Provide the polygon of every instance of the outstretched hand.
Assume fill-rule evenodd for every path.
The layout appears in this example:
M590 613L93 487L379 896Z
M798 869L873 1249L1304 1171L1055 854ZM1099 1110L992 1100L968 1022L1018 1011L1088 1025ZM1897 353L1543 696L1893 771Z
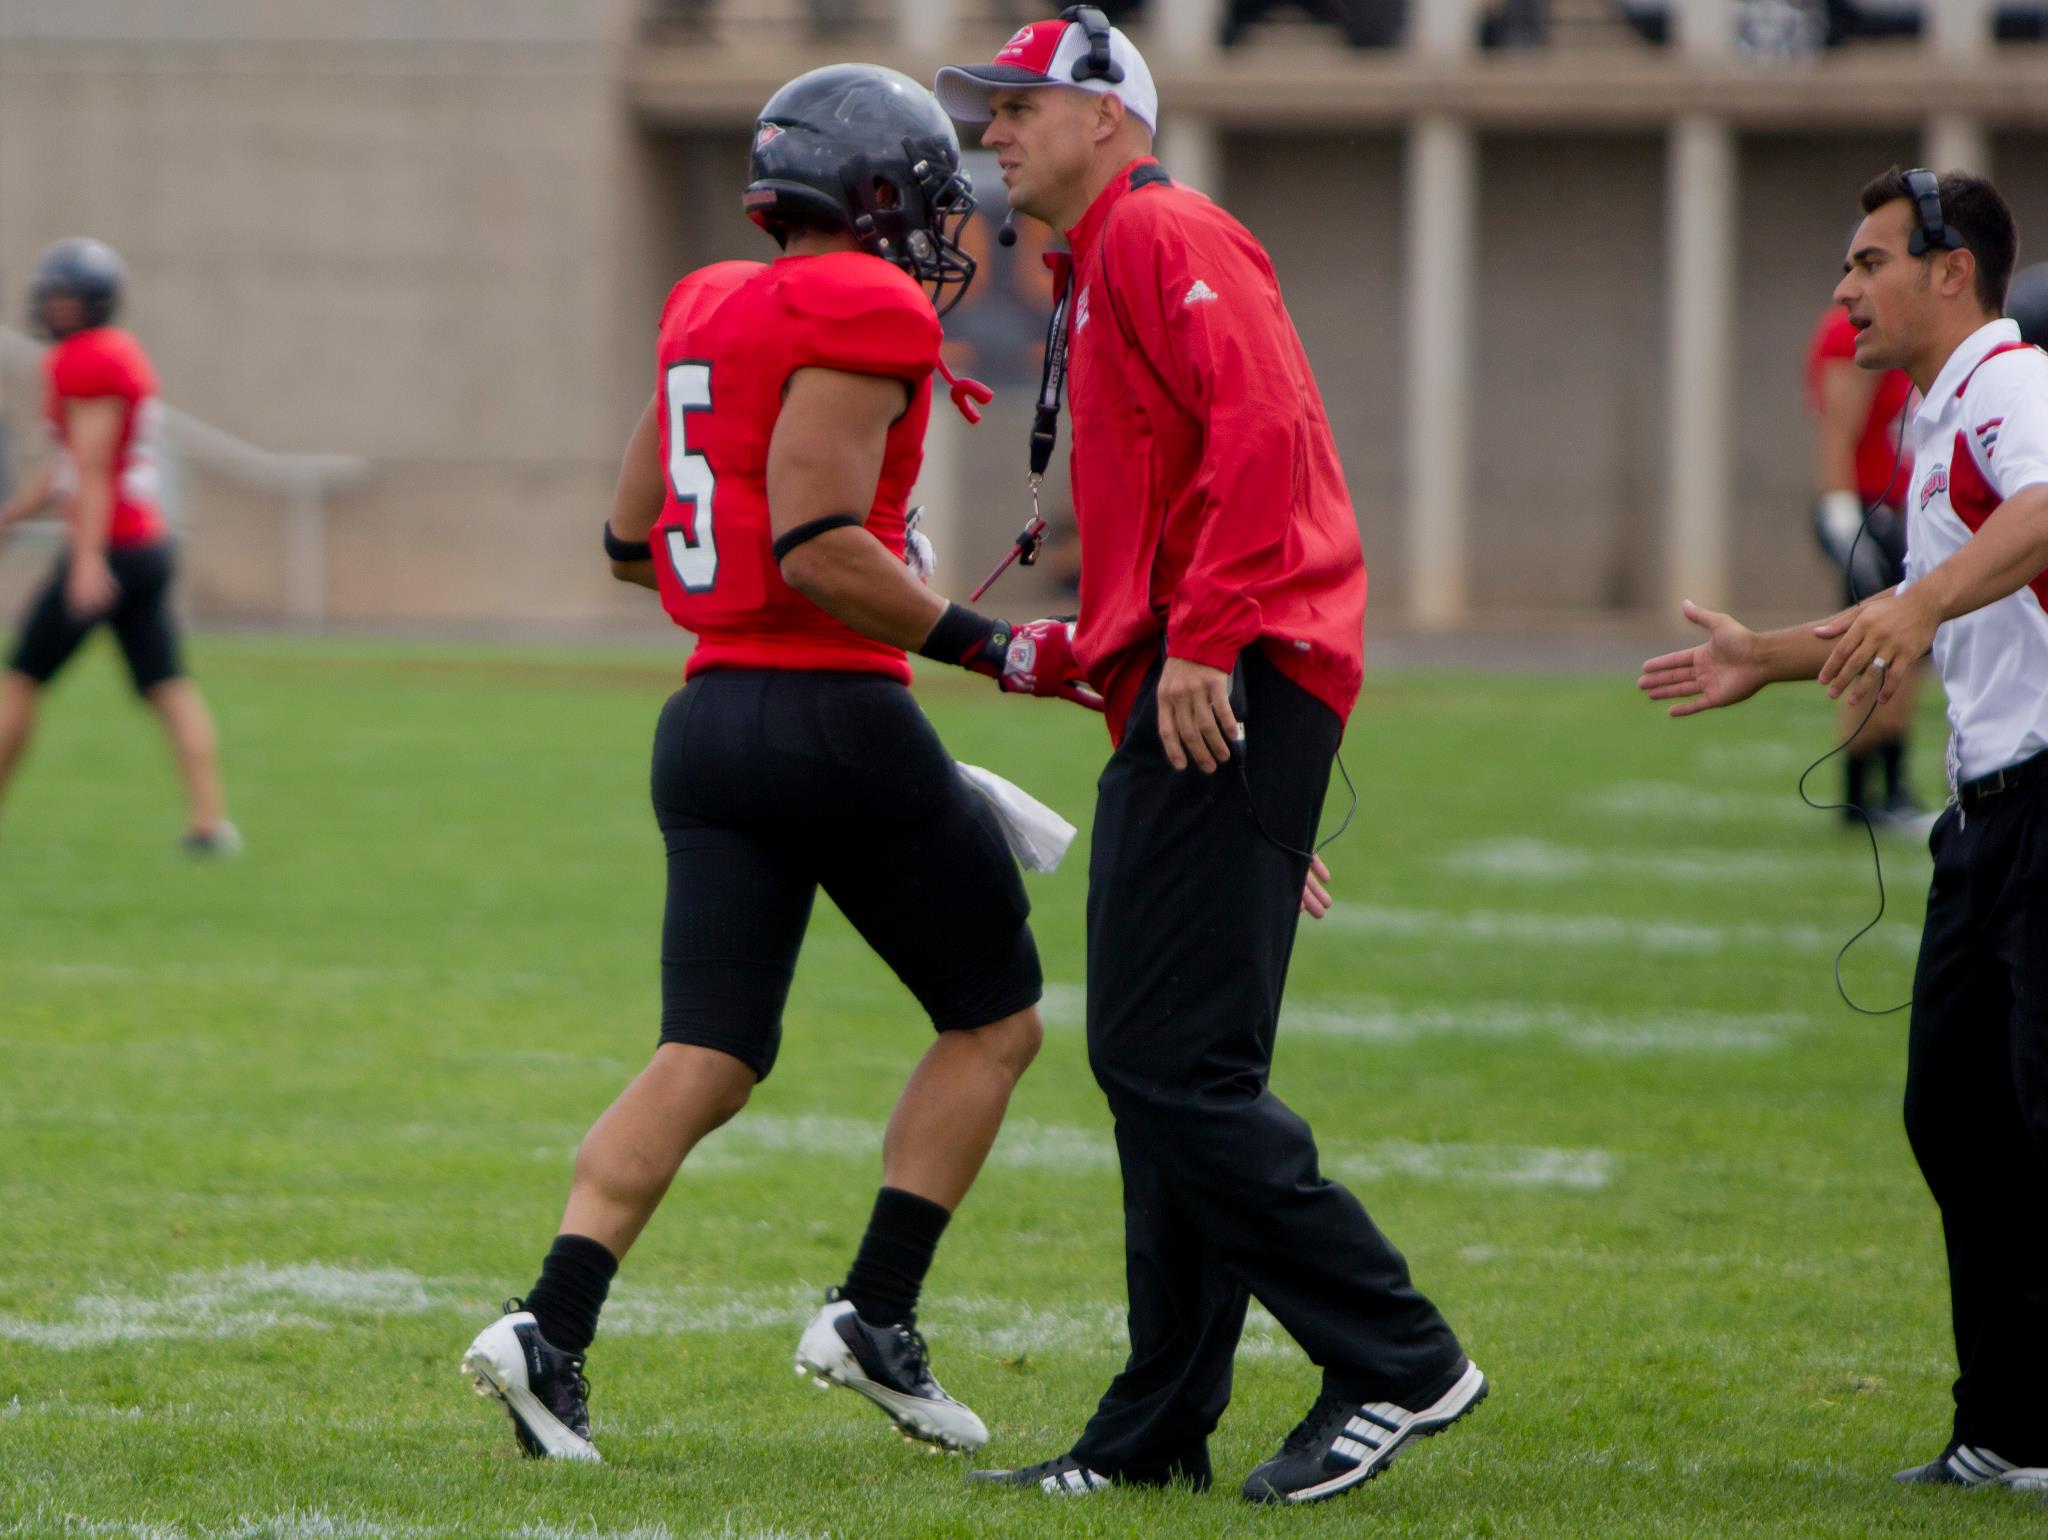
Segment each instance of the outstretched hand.
M1757 635L1728 615L1685 602L1681 606L1687 620L1707 631L1707 639L1694 647L1651 658L1643 663L1637 685L1650 699L1673 701L1668 714L1675 718L1736 704L1755 694L1771 677L1761 664Z
M1914 589L1905 593L1875 596L1854 610L1815 628L1816 637L1837 642L1819 676L1832 699L1844 697L1850 706L1861 705L1876 688L1881 702L1894 698L1914 663L1929 650L1940 619L1926 610Z

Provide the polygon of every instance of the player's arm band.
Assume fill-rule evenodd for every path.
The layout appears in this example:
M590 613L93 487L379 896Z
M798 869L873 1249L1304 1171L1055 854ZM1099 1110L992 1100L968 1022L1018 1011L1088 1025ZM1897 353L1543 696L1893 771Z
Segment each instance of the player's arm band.
M652 545L648 541L631 542L620 539L613 531L607 519L603 527L604 548L608 557L615 562L625 563L652 559Z
M864 521L857 516L847 513L836 513L810 520L783 533L772 541L772 552L778 565L796 548L831 530L846 527L860 527Z
M918 649L920 655L937 661L971 667L974 661L998 658L1010 639L1011 629L1007 622L987 618L957 603L950 603Z

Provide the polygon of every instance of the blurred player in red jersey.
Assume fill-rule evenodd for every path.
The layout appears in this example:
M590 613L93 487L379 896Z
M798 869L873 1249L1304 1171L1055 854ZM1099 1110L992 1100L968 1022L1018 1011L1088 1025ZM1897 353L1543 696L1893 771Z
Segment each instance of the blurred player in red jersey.
M202 697L183 671L179 637L169 600L174 546L157 506L160 409L154 372L138 340L110 324L119 306L125 274L117 254L100 242L72 238L50 248L39 261L30 298L31 325L53 342L46 356L46 418L56 452L16 495L0 507L0 531L57 503L69 523L67 546L24 618L8 671L0 679L0 795L32 736L42 691L100 622L108 623L124 653L134 688L163 720L186 788L190 813L184 847L197 854L228 854L240 849L240 838L225 816L214 723Z
M669 615L698 636L683 688L667 702L655 735L652 796L668 854L661 1041L652 1061L583 1140L562 1226L533 1289L479 1336L462 1361L481 1391L504 1400L523 1448L533 1455L593 1460L582 1366L612 1276L694 1144L740 1111L776 1058L785 1000L816 891L822 888L924 1006L938 1035L903 1091L883 1138L883 1184L853 1267L801 1336L797 1368L874 1400L907 1437L961 1450L987 1441L983 1422L934 1380L914 1305L941 1232L989 1153L1013 1087L1039 1048L1041 976L1023 886L994 816L970 791L908 691L907 648L993 676L1004 690L1099 702L1077 679L1064 621L1011 627L938 599L905 566L906 501L920 466L942 333L934 303L962 291L974 268L953 238L975 206L951 125L922 85L874 65L838 65L799 77L770 98L757 123L745 207L785 250L779 262L718 262L678 282L661 316L656 389L629 443L604 541L619 578L658 589Z
M1824 313L1810 341L1805 369L1809 403L1816 420L1816 496L1812 520L1822 548L1844 575L1845 604L1854 605L1903 581L1906 544L1905 498L1912 479L1912 458L1901 451L1901 436L1912 387L1902 370L1874 373L1855 366L1856 329L1839 305ZM1906 776L1917 672L1908 671L1897 695L1880 707L1846 754L1844 802L1862 808L1880 825L1910 826L1921 813ZM1865 708L1845 706L1840 715L1840 734L1855 733ZM1881 766L1885 782L1881 797L1872 783L1872 769Z

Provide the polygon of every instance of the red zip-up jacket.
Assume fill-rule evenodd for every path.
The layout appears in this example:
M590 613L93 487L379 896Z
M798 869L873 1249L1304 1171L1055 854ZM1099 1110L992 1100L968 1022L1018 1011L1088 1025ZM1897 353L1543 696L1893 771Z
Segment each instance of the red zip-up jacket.
M1199 193L1175 186L1149 157L1124 168L1067 234L1072 258L1055 260L1056 282L1076 288L1069 310L1072 487L1083 555L1076 657L1106 701L1111 737L1120 743L1130 709L1164 637L1168 655L1226 671L1256 641L1281 671L1345 719L1360 690L1367 581L1358 530L1322 401L1266 254L1242 224Z

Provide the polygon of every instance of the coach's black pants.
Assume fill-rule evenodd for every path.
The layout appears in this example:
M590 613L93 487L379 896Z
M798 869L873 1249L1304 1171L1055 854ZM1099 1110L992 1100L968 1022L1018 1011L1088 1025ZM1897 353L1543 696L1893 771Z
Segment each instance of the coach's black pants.
M1131 1353L1074 1450L1092 1468L1141 1480L1207 1472L1206 1441L1229 1399L1232 1360L1250 1297L1257 1297L1324 1372L1326 1391L1356 1399L1425 1405L1457 1378L1463 1356L1449 1326L1410 1284L1405 1263L1349 1192L1321 1176L1312 1131L1266 1084L1308 859L1280 849L1261 832L1305 852L1314 838L1341 726L1333 714L1251 649L1245 653L1248 755L1211 775L1171 769L1157 735L1153 677L1135 703L1124 740L1100 779L1090 868L1087 1031L1091 1065L1113 1111L1124 1183Z
M1949 1262L1954 1330L1960 1371L1954 1387L1956 1437L2022 1465L2048 1464L2048 773L2037 773L2030 782L1941 817L1932 837L1935 866L1914 989L1905 1106L1906 1129L1924 1176L1941 1210Z

